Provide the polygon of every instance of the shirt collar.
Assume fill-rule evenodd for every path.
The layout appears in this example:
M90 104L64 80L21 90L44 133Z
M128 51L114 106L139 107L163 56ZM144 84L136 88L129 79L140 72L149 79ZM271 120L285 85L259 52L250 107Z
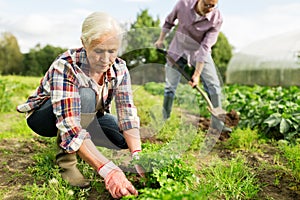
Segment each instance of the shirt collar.
M196 17L196 15L199 15L201 20L201 18L206 18L209 22L212 18L213 14L214 13L216 8L212 11L208 13L204 16L201 16L194 10L196 9L194 9L198 1L199 0L194 0L194 4L193 2L190 8L195 15L195 18L194 18L196 22L197 19L200 19Z

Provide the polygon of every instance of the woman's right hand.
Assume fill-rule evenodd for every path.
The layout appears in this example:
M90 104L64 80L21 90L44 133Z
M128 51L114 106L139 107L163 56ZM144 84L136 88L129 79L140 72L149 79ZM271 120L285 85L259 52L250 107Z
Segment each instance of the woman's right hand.
M126 177L124 173L119 169L114 169L108 174L107 175L104 180L105 180L106 189L109 191L113 198L120 198L124 196L133 195L138 195L138 192L131 183Z

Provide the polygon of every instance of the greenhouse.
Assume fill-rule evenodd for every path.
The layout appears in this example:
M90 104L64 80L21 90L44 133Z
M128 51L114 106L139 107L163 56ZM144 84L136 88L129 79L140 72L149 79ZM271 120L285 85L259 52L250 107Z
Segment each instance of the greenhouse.
M300 78L300 30L291 32L275 36L255 42L247 46L233 56L228 65L226 76L226 83L231 84L236 84L234 83L249 85L253 85L255 84L267 86L288 86L295 85L300 86L299 76Z

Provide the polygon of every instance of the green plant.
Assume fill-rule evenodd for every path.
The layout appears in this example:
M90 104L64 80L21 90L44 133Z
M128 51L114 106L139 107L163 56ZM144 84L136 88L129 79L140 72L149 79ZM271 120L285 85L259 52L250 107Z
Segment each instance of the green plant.
M144 86L134 86L134 97L141 119L141 127L153 129L155 141L151 140L142 143L143 150L139 162L144 162L148 172L147 179L143 179L132 173L126 174L139 191L139 197L126 197L122 199L172 199L179 200L234 199L272 199L272 197L260 198L257 194L259 190L270 191L266 184L277 185L283 187L291 192L299 190L297 186L299 182L299 156L300 148L297 142L297 134L292 137L295 141L293 145L287 140L278 142L279 152L274 145L278 143L275 139L269 140L265 135L278 133L283 137L279 131L280 123L269 129L264 121L275 112L281 113L282 109L288 108L287 112L298 113L298 107L293 104L282 106L285 102L292 101L299 104L298 88L281 88L250 87L235 85L225 87L231 91L227 93L227 110L236 109L241 115L240 127L234 130L229 140L218 142L205 158L201 157L197 151L202 145L205 134L189 123L188 115L182 111L204 114L205 102L194 108L194 102L199 100L195 98L194 90L188 85L180 85L178 89L178 98L175 102L172 117L167 121L160 121L163 88L164 84L149 83ZM23 177L32 177L33 181L22 186L16 191L15 185L2 185L0 192L0 199L6 199L14 191L22 199L111 199L110 193L105 189L103 181L87 163L78 158L78 167L85 177L91 180L91 187L83 190L69 185L63 181L55 164L56 144L56 139L37 136L28 128L23 114L15 112L15 105L24 102L28 96L33 93L40 78L13 76L0 77L12 94L9 98L13 105L13 110L0 113L1 130L0 135L0 155L3 174L11 174L4 179L19 184L18 180ZM15 153L21 153L16 149L6 148L5 144L16 141L18 137L18 144L27 147L30 143L30 154L30 160L28 169L12 174L10 168L4 166L10 164L10 158L14 157ZM128 158L129 153L117 152L104 148L98 148L104 155L120 166L128 163L122 158ZM265 157L259 154L259 161L254 169L251 160L245 161L241 154L251 155L261 150L270 157ZM292 120L293 124L284 135L289 136L294 129L296 123ZM264 174L269 174L273 178L269 183L264 181ZM288 176L291 183L285 186L281 180ZM267 105L272 100L280 103ZM271 144L272 148L265 150ZM199 103L203 100L200 96ZM291 110L289 106L294 106Z
M133 162L142 165L147 172L145 181L140 184L145 184L145 187L139 190L140 194L137 199L175 199L180 196L183 196L191 192L196 188L194 184L196 180L196 176L193 174L195 173L192 167L187 165L180 157L180 156L168 151L169 150L159 149L158 151L146 150L140 155L140 159ZM153 149L152 147L149 148Z
M243 157L239 156L236 158L232 159L225 162L218 160L210 166L203 168L201 173L206 177L202 184L207 184L211 185L216 188L214 195L217 197L222 197L222 199L254 199L259 191L260 186L257 179L256 179L254 174L247 166Z
M259 132L261 132L270 138L281 139L285 139L291 142L293 142L300 137L299 120L300 122L300 91L299 87L293 86L287 88L279 87L265 87L256 85L252 87L248 86L232 85L223 87L227 98L225 104L228 110L236 109L240 114L240 121L239 126L242 128L250 127L252 129L257 128Z
M259 136L257 132L257 130L251 130L250 128L242 129L238 128L231 133L230 137L226 142L225 144L227 148L234 150L241 150L239 149L250 151L255 151L259 145Z
M281 143L283 142L279 143L279 147L283 152L284 156L288 161L289 166L290 166L293 173L293 174L298 181L300 181L300 143L298 143L295 145L288 144L286 143Z
M55 178L48 179L48 181L43 183L42 185L34 183L30 185L26 185L25 188L26 191L25 194L26 199L38 200L53 199L66 199L75 200L79 199L81 200L86 199L85 196L87 195L88 189L80 189L73 187L70 186L61 179L59 175L55 174Z
M5 112L10 111L13 106L11 101L10 100L11 96L12 98L13 93L11 92L10 91L8 85L4 80L0 80L0 110L1 112Z

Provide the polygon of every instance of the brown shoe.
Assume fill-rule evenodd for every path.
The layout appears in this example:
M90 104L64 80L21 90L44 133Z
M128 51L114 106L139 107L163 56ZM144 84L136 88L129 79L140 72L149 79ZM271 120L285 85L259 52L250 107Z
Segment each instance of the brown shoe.
M86 179L84 177L77 167L77 160L76 153L70 154L63 152L63 150L60 150L58 154L56 156L56 161L57 165L61 168L60 174L61 173L62 178L68 182L69 182L70 185L75 186L82 188L85 188L90 186L90 181L89 181Z

